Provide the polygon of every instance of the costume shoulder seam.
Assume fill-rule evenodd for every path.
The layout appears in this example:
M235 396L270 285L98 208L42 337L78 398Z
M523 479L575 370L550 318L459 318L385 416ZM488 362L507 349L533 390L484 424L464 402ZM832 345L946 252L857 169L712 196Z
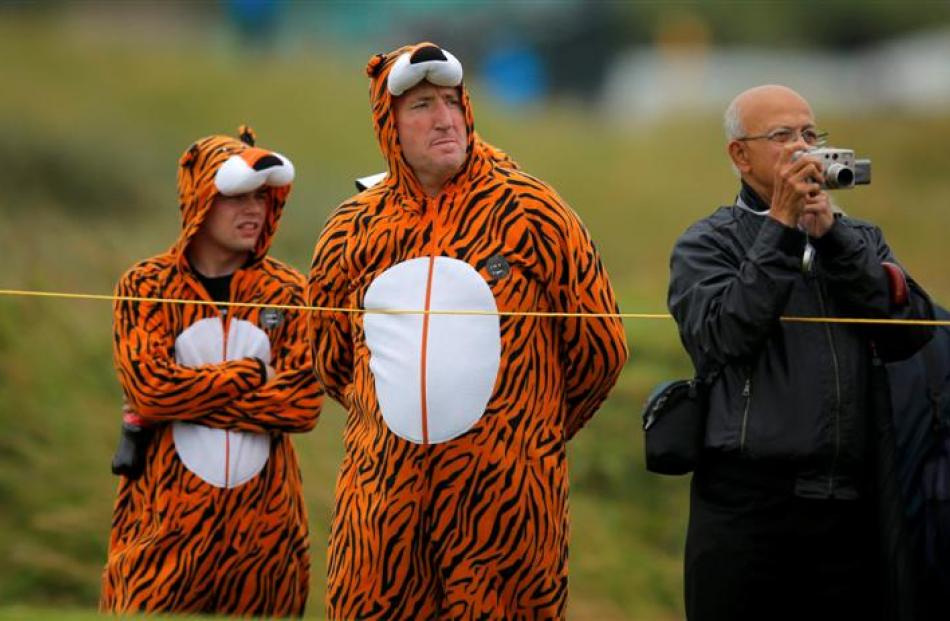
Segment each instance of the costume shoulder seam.
M363 207L372 202L379 200L391 190L386 183L378 183L350 197L337 206L334 212L350 208L357 209Z
M123 273L120 279L120 282L136 281L140 283L157 277L160 272L168 268L173 264L173 257L167 253L163 253L140 261L134 264Z
M373 187L349 198L338 205L330 212L326 222L327 225L341 223L351 220L356 216L362 213L369 207L370 203L381 200L385 192Z
M516 188L532 187L537 188L541 188L556 195L556 191L546 182L520 169L512 169L495 166L496 170L504 172L503 176L507 184Z
M298 270L289 264L268 254L263 260L268 269L266 273L267 276L283 284L288 284L296 286L303 286L306 282L305 276Z
M533 198L551 208L551 212L569 212L576 218L580 219L578 214L572 208L550 184L521 170L513 170L505 169L505 174L501 175L506 186L513 191L516 198ZM522 207L519 200L519 207Z

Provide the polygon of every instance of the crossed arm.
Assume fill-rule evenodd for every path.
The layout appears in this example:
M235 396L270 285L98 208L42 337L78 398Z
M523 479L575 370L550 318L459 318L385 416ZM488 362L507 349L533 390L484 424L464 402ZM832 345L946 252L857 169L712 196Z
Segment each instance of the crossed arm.
M264 364L254 357L192 367L177 363L174 358L174 339L169 328L165 310L159 303L119 301L114 308L114 362L128 405L147 424L186 421L213 427L262 433L269 431L303 432L314 428L322 403L322 392L313 373L309 348L306 341L306 318L299 312L289 313L283 336L275 345L275 376L268 382ZM119 296L142 295L133 275L125 276L116 291Z

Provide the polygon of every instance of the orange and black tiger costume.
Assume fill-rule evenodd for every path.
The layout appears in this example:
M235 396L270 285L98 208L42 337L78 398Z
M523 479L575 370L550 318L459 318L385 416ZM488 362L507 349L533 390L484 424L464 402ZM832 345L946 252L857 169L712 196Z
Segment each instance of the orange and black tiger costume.
M322 391L314 376L304 312L287 310L119 300L114 308L114 358L121 386L132 409L154 430L141 477L120 479L102 588L101 611L157 611L299 616L305 608L309 578L308 526L296 456L288 434L313 429L322 403ZM283 156L226 136L212 136L196 142L180 159L178 186L183 225L179 240L169 251L135 265L119 280L117 296L211 301L187 258L186 249L207 215L215 196L226 185L235 195L257 190L266 181L267 210L262 231L248 262L231 277L230 301L299 306L305 301L303 276L282 262L266 256L291 186L292 166ZM266 364L275 368L276 376L266 382ZM242 139L253 143L249 130L242 130Z
M566 605L568 532L566 443L599 407L618 376L628 354L620 319L499 316L494 311L616 312L617 305L601 261L577 215L543 181L497 164L475 136L468 93L459 83L468 139L465 164L436 197L427 197L401 151L387 79L399 58L435 46L423 43L372 58L367 68L375 130L389 169L386 179L336 208L317 242L309 280L310 305L365 309L366 313L315 312L312 317L315 363L328 393L348 408L344 456L337 484L328 558L328 613L333 619L561 618ZM382 309L431 310L434 314L384 314ZM435 314L452 310L486 311L482 314ZM445 57L438 48L423 53L425 58Z

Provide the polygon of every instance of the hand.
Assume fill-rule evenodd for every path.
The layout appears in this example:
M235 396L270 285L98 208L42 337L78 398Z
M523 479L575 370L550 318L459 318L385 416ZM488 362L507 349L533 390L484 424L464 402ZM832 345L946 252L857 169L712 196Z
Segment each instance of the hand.
M776 166L769 215L788 227L797 227L804 211L807 197L820 193L820 184L823 179L822 171L819 162L814 158L804 155L793 159L794 153L802 149L800 143L794 143L785 146Z
M277 372L274 367L269 364L265 364L266 370L266 379L265 383L270 382L275 376Z
M820 191L806 197L799 225L809 236L816 239L820 238L828 232L834 223L834 215L828 194Z

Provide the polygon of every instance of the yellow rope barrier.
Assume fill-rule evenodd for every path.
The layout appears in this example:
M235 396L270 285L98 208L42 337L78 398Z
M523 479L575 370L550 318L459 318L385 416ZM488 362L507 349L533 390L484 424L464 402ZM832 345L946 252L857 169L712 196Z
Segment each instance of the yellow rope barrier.
M171 298L156 298L128 296L6 289L0 289L0 296L95 300L114 302L118 301L156 303L209 305L230 307L259 308L317 312L380 314L401 315L408 314L474 316L513 316L569 318L669 319L673 317L667 313L593 313L571 312L516 311L448 310L390 309L367 309L241 302L217 302L205 300L187 300ZM779 320L792 323L820 323L935 326L950 326L950 320L929 320L784 316Z

